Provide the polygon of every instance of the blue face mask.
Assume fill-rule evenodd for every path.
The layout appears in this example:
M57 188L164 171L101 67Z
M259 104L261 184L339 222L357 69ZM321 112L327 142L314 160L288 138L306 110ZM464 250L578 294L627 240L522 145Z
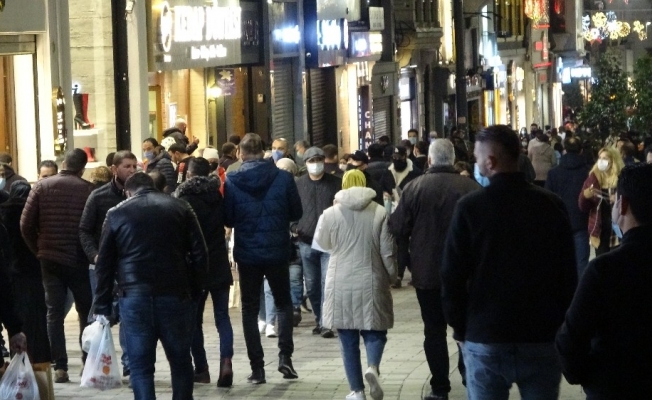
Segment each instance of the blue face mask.
M280 150L273 150L272 153L272 157L274 161L275 162L276 162L280 159L283 158L283 152Z
M490 182L488 178L483 176L480 172L477 164L478 163L474 164L474 177L477 182L482 186L485 187L489 186Z
M152 151L146 151L145 153L144 151L144 156L147 160L152 161L155 157L154 152Z
M621 229L617 223L616 222L612 222L612 228L616 236L620 239L624 238L623 237L623 234Z

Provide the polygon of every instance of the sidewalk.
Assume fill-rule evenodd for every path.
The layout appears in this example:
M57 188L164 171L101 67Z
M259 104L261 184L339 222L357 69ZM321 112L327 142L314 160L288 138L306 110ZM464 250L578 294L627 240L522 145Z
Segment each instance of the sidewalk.
M276 370L278 359L277 339L261 337L265 352L267 384L251 385L245 381L250 372L242 330L240 309L234 308L230 312L234 330L235 354L233 359L234 383L232 388L224 389L215 387L219 368L219 339L213 322L212 307L207 304L204 322L205 344L212 376L212 384L195 384L194 399L343 399L350 392L343 370L338 339L324 339L319 336L312 335L313 319L309 314L303 314L303 322L294 330L295 350L293 362L300 378L293 381L284 380ZM389 331L387 343L380 368L381 374L380 378L385 394L385 399L416 400L429 391L429 372L423 351L423 330L418 303L412 286L405 286L401 289L393 290L395 314L395 328ZM79 346L77 342L78 329L76 321L77 317L73 309L66 319L66 331L68 352L70 363L70 383L54 385L56 400L108 399L132 399L133 395L126 385L122 388L103 392L79 387L81 363ZM171 400L170 368L160 343L158 347L155 381L158 400ZM452 389L449 400L461 400L467 398L457 367L457 349L449 328L449 344L451 383ZM580 387L569 385L563 380L560 399L583 399ZM520 398L517 388L513 388L510 398L515 399ZM114 329L114 342L118 344L117 329ZM363 361L365 356L362 345Z

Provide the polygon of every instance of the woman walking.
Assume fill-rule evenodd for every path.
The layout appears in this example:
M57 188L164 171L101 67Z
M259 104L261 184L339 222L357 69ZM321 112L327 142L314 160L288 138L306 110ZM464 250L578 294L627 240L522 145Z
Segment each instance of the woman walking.
M343 175L343 189L335 195L335 205L325 210L322 216L321 224L315 235L316 244L324 250L331 252L326 278L322 315L324 327L338 331L346 376L352 391L345 399L366 399L362 374L359 345L362 334L367 354L367 368L364 376L370 387L370 394L373 400L383 400L383 391L378 381L379 367L387 337L387 330L393 327L393 305L390 287L397 277L397 269L393 241L387 226L387 213L383 207L374 202L375 191L366 187L365 175L357 170L352 170Z

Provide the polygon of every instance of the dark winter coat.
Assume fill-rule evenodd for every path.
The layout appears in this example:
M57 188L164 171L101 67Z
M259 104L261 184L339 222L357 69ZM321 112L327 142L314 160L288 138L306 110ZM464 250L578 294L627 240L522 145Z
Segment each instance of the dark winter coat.
M8 332L8 336L11 337L20 332L21 332L23 323L21 317L16 313L9 272L9 265L11 262L11 253L9 247L9 236L4 226L0 223L0 320Z
M177 176L175 172L175 169L172 163L170 155L166 151L162 150L156 158L148 163L146 167L146 172L149 173L154 170L158 170L166 179L166 193L172 193L176 189L177 185Z
M476 182L461 175L451 166L435 166L427 170L425 174L415 179L406 185L397 208L390 218L389 222L390 232L396 237L410 237L410 252L412 283L415 288L422 289L438 289L440 285L440 271L444 246L453 212L458 200L465 195L481 188Z
M572 299L577 283L577 273L572 232L565 206L559 197L544 189L528 183L522 173L501 173L492 177L490 185L467 195L460 199L455 209L446 243L441 271L442 303L447 322L454 330L455 340L488 344L495 343L552 343Z
M534 168L530 159L523 153L519 154L518 167L519 172L523 173L527 182L533 183L536 177Z
M107 214L100 241L100 250L96 264L97 290L95 298L96 314L103 315L110 315L112 309L114 280L118 280L119 296L139 295L154 296L177 296L181 298L198 297L201 293L201 284L208 270L208 253L198 221L190 205L186 202L161 193L153 189L141 189L138 193L111 209Z
M114 207L126 198L124 191L118 188L114 179L110 182L93 191L87 201L80 221L79 232L80 239L85 253L88 258L89 263L94 264L99 251L99 243L103 224L107 214L108 210Z
M228 288L233 282L228 256L227 246L225 238L224 205L223 198L219 190L221 183L217 176L203 177L198 176L190 179L180 185L175 192L175 196L188 202L195 212L208 249L208 258L209 262L208 273L204 283L204 288L208 290Z
M301 202L295 181L291 174L282 172L269 160L257 159L244 162L237 172L228 175L225 185L225 225L234 228L234 260L242 265L286 265L290 258L290 234L288 229L290 222L299 220L303 214Z
M317 181L313 181L308 174L301 177L296 180L297 187L302 206L303 214L301 218L296 225L296 232L300 240L308 244L312 244L313 238L319 217L321 216L324 210L332 206L336 193L342 189L342 180L336 176L324 173L323 177Z
M377 160L377 159L369 162L365 171L367 173L372 176L375 182L379 185L383 192L391 193L395 186L393 176L392 178L391 174L388 169L392 164L391 162L382 160ZM377 189L369 186L366 186L375 190Z
M9 270L10 274L21 274L41 276L41 270L39 261L34 254L30 250L21 235L20 226L20 222L21 216L31 189L30 184L26 181L18 181L20 182L12 186L9 199L4 203L0 205L0 216L5 227L9 235L9 244L11 251Z
M170 137L174 138L176 142L181 143L186 145L187 154L191 154L198 149L198 145L195 143L190 143L188 137L180 129L175 127L171 127L162 132L163 138Z
M4 191L9 192L10 192L12 184L17 181L23 181L27 182L27 179L15 173L15 172L11 166L5 164L4 166L5 176L5 186Z
M573 232L583 231L587 231L588 221L588 213L581 210L578 205L578 194L582 191L582 187L590 171L590 166L586 164L586 160L580 154L567 153L561 157L559 165L550 170L547 177L545 187L560 197L564 203L568 212Z
M557 348L560 355L564 374L569 383L582 385L587 394L599 399L640 399L649 398L652 387L652 348L649 341L652 336L652 310L649 306L652 302L652 262L649 255L649 247L652 242L652 226L642 226L631 229L625 233L620 246L590 262L582 278L565 320L557 336Z
M43 259L72 267L80 267L87 268L88 264L87 257L83 250L79 236L79 225L86 202L94 187L91 183L82 179L78 175L64 169L59 174L37 182L30 193L21 217L21 233L28 247L39 259Z

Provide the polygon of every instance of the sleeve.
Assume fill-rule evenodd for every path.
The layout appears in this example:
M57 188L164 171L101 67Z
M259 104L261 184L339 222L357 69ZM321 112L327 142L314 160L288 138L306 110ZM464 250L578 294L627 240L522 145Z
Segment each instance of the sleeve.
M165 176L166 182L166 187L169 188L167 192L172 192L176 189L177 183L176 185L177 179L176 174L171 161L165 159L158 162L157 168L161 174Z
M189 271L191 290L192 296L197 296L201 291L208 272L208 251L203 234L195 213L190 205L184 201L186 208L187 217L183 219L186 221L186 229L188 233L186 236L190 263L189 267Z
M98 258L95 269L97 283L97 287L94 301L95 309L95 314L108 316L111 315L112 309L114 283L118 266L118 249L114 232L112 228L112 221L114 217L112 208L107 214L102 230L99 247Z
M224 222L226 227L233 228L235 221L234 218L234 208L233 191L232 187L233 183L227 179L224 185Z
M559 303L564 313L570 305L577 288L578 283L577 266L575 251L575 245L572 228L567 210L564 203L560 199L556 199L563 215L558 219L561 225L557 231L557 236L560 241L559 246L561 261L561 276L558 297L559 295Z
M391 215L388 221L389 230L395 237L410 237L414 223L411 206L413 197L412 184L404 191L396 209Z
M465 341L466 321L466 314L468 299L467 283L472 271L472 263L470 258L471 242L471 233L462 208L459 202L454 212L444 250L443 261L440 272L441 278L442 304L445 318L447 322L454 330L454 339L460 341Z
M579 209L583 212L588 212L597 206L597 199L594 197L588 199L583 195L584 191L592 185L597 189L601 189L601 188L597 179L592 172L585 181L579 194L578 201L578 205Z
M81 243L84 251L90 263L93 264L99 251L98 247L99 243L97 243L95 236L95 229L97 222L97 204L95 198L96 196L90 195L85 206L80 220L79 233Z
M560 358L564 375L570 384L579 384L586 381L586 375L591 366L591 341L599 325L603 323L602 319L605 314L604 299L608 296L606 286L604 289L594 260L589 265L582 277L580 285L566 314L566 318L559 331L556 338L556 345Z
M39 201L41 185L37 184L34 189L30 192L21 216L20 226L21 234L27 246L33 254L38 254L38 229L40 201Z
M323 251L329 251L333 249L333 244L331 238L331 233L333 218L333 212L334 208L330 207L323 212L318 221L313 240Z
M378 206L377 216L380 212L382 215L382 219L380 237L380 251L383 264L389 275L390 282L396 282L398 270L396 256L396 248L395 241L389 229L388 224L387 214L384 208Z
M531 161L528 157L523 157L524 163L524 167L522 172L524 172L526 176L527 181L531 183L534 182L536 175L534 168Z
M287 194L288 198L288 202L290 215L290 221L298 221L303 216L303 211L300 197L298 191L297 186L295 181L290 176Z
M9 276L9 254L10 254L8 234L4 226L0 224L0 244L2 253L0 260L0 321L6 328L10 338L22 330L22 322L20 316L14 311L16 310L12 293L11 284Z
M191 154L195 152L197 150L198 146L198 144L193 142L193 143L188 144L186 148L187 154Z

